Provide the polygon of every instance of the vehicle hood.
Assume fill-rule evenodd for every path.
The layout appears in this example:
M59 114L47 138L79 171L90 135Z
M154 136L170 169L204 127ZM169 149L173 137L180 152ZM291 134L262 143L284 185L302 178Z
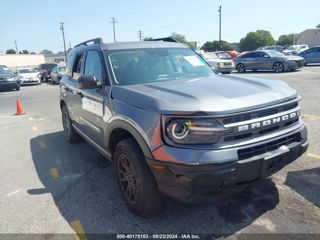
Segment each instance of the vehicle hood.
M292 55L281 57L287 60L295 61L299 60L303 60L303 58L299 56Z
M166 81L154 83L119 86L116 85L112 87L112 97L116 100L145 109L158 112L165 114L191 114L202 112L209 114L226 114L245 111L273 105L297 97L297 91L282 81L250 77L228 76L213 75L208 77L183 80Z
M38 77L38 73L19 73L19 76L26 77Z
M0 74L0 82L1 80L4 81L9 78L13 78L17 76L13 74Z

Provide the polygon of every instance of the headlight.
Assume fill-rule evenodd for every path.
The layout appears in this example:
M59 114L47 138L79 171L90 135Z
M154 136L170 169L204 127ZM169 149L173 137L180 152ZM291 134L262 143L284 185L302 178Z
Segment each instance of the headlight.
M215 143L218 139L223 131L227 130L215 120L211 119L207 119L179 118L169 119L166 124L165 122L166 135L169 139L176 143L185 144L206 144Z
M8 78L5 80L10 81L16 81L18 79L15 77L11 77L13 78Z

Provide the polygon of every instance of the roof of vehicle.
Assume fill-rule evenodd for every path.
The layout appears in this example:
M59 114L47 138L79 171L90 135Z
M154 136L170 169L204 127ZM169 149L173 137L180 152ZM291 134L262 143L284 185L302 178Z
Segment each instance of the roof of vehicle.
M87 49L93 49L112 50L132 49L153 48L189 48L189 47L181 43L172 41L168 41L169 38L165 38L161 39L156 39L148 41L142 41L126 42L104 43L102 43L102 39L94 39L86 41L75 46L70 52L82 50ZM89 42L93 42L93 44L88 44Z

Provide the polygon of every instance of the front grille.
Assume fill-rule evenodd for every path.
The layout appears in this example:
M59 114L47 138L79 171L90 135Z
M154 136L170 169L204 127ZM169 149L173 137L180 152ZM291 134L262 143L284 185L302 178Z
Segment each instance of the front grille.
M263 144L253 147L238 150L238 156L239 160L247 159L268 152L275 150L279 148L284 145L288 145L294 142L299 142L301 141L301 137L300 133L297 133L283 138L267 143Z
M226 66L231 66L233 64L231 62L227 62L223 64Z
M300 67L303 66L304 62L303 64L303 60L296 60L295 63L296 61L296 66Z
M295 108L299 105L298 104L297 102L291 104L274 108L265 110L263 111L258 111L242 115L223 119L223 123L225 124L229 124L234 123L245 121L253 119L260 118L275 114L290 110Z

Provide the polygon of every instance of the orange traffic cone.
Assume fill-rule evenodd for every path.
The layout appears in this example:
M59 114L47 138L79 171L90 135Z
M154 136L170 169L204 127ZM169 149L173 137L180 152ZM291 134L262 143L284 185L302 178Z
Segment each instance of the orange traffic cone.
M17 111L16 115L20 115L24 114L24 112L19 99L17 101L16 99L17 107Z

